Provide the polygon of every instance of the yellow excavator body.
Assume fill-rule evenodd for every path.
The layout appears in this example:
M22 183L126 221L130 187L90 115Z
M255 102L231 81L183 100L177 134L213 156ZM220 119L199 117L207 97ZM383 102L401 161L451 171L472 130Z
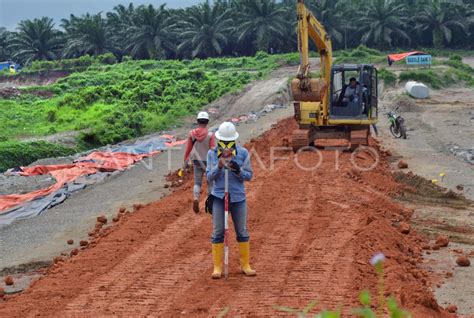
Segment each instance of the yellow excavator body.
M333 55L331 39L323 26L307 8L302 0L297 0L297 28L298 44L300 55L300 63L297 75L291 82L291 90L294 103L295 117L300 127L293 134L293 149L297 151L306 146L317 145L317 139L347 139L349 148L354 148L360 145L367 145L370 131L370 125L374 125L377 121L377 80L376 69L370 65L333 65ZM360 101L345 101L344 94L347 87L342 87L345 81L344 72L348 73L352 72L367 73L359 79L364 79L363 86L359 84ZM312 78L310 71L309 38L313 41L320 56L320 78ZM335 85L336 77L340 87L339 91Z

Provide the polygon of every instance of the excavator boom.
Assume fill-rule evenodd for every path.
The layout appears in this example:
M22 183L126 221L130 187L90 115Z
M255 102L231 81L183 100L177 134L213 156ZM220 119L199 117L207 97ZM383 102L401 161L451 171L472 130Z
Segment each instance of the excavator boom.
M306 7L303 0L298 0L297 5L297 28L298 46L300 54L300 63L297 75L292 84L292 91L294 99L298 101L307 101L320 102L327 105L327 97L330 80L332 63L332 44L328 34L322 25L310 11ZM312 78L310 70L309 47L309 38L313 41L317 48L321 58L320 69L320 78ZM327 106L326 109L327 116Z

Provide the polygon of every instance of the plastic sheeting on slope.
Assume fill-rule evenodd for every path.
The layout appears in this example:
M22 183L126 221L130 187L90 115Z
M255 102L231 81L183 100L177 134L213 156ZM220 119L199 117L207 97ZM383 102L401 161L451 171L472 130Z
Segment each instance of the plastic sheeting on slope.
M63 185L70 183L80 176L94 174L100 171L107 171L122 170L145 157L155 154L143 155L136 155L124 153L105 153L95 152L84 158L86 160L95 160L92 162L78 162L73 164L25 167L21 169L20 175L27 176L49 174L56 179L56 183L52 186L25 194L15 194L0 196L0 212L18 205L52 193L63 187Z
M131 145L114 147L108 152L93 152L71 164L38 166L28 167L21 167L17 173L23 176L29 176L49 174L56 179L56 183L52 186L25 194L13 194L0 196L0 225L9 224L15 220L38 215L43 211L62 202L68 197L71 192L79 190L83 188L92 181L105 178L103 174L98 178L89 177L104 172L121 171L141 160L144 158L152 156L170 147L174 147L184 144L187 140L177 141L174 136L168 135L163 135L142 141L138 141Z

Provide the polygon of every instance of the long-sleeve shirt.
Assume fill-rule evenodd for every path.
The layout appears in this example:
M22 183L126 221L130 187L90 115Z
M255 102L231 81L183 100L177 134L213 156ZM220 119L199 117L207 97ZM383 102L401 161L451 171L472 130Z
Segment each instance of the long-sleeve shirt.
M253 176L253 171L251 166L250 157L247 150L241 146L237 146L236 155L233 159L236 163L240 165L240 173L236 173L230 170L228 175L230 203L239 202L246 200L244 181L250 181ZM215 197L222 199L224 198L225 190L225 167L221 168L218 167L218 163L219 159L217 155L217 149L212 149L208 151L207 162L206 175L209 182L214 182L212 193Z

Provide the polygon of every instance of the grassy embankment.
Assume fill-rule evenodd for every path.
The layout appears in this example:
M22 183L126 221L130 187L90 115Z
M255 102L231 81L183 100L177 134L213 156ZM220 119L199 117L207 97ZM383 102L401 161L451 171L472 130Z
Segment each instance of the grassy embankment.
M433 55L434 59L432 67L407 68L401 71L398 75L389 68L386 61L387 52L383 52L361 46L353 50L344 51L336 55L335 63L363 63L384 64L388 66L379 67L379 78L387 85L393 85L411 80L420 81L430 86L434 89L440 89L444 87L461 84L469 86L474 86L474 69L462 62L462 56L470 55L474 55L474 52L458 51L423 49L420 50ZM395 65L403 65L404 61L400 61Z
M153 60L133 61L129 60L116 64L112 55L93 58L87 56L76 59L51 62L37 62L22 71L23 75L45 74L52 71L66 71L72 73L51 85L30 87L21 89L22 96L0 100L0 171L13 166L28 164L37 159L52 155L66 155L76 151L102 145L115 143L131 138L169 128L180 123L180 118L194 113L207 104L225 94L237 91L253 80L263 77L281 65L294 64L298 62L298 54L275 55L271 56L264 53L259 53L254 57L230 58L184 61L159 61ZM33 144L20 141L24 138L49 135L66 131L80 131L78 149L71 149L44 142ZM44 97L53 93L53 97Z

